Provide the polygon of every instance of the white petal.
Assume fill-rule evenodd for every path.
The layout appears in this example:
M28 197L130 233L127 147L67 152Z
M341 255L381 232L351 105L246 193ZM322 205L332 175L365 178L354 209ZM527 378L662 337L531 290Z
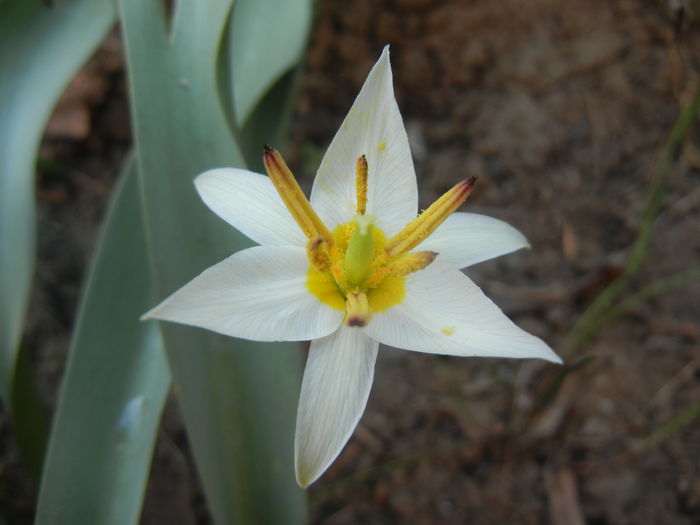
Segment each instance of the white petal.
M376 314L365 328L368 335L382 343L404 349L448 355L523 358L539 358L560 363L560 358L540 339L529 334L515 325L503 313L470 279L450 265L436 260L425 269L406 277L406 296L403 302L382 313Z
M373 379L378 343L366 336L360 328L351 328L341 325L340 329L328 337L312 341L303 379L297 417L295 441L295 460L297 480L302 487L306 487L317 479L328 467L338 455L352 434L365 408Z
M305 246L306 239L268 177L242 169L230 168L221 168L207 171L195 178L195 185L201 197L210 209L256 243L264 245L282 245Z
M230 336L259 341L295 341L312 339L325 336L336 330L342 320L344 312L326 306L307 290L305 283L309 266L304 249L296 247L257 246L239 252L206 270L145 315L144 318L153 318L202 327Z
M455 213L449 216L417 249L438 252L440 261L449 263L458 268L462 268L530 246L527 239L516 229L503 221L483 215L470 213Z
M367 213L375 216L377 224L389 237L401 230L405 224L416 216L418 204L416 178L405 128L394 96L388 47L385 48L380 58L373 68L348 114L334 138L319 168L311 194L311 204L329 228L348 221L355 215L356 201L355 167L358 156L366 155L368 166L368 190Z

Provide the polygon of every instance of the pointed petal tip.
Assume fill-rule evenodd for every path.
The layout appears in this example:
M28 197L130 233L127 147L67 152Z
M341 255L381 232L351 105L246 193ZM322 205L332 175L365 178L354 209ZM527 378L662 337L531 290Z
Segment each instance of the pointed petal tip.
M558 355L552 351L552 355L548 358L544 358L547 360L555 364L562 365L564 365L564 362L562 358Z
M379 58L375 64L375 67L380 66L386 70L391 71L391 65L389 44L384 46L384 47Z
M139 321L143 322L145 321L154 320L158 320L157 313L158 309L160 308L162 303L159 303L159 304L155 306L143 314L139 317Z
M564 363L561 357L550 347L545 342L538 338L541 344L540 348L535 354L530 357L537 358L545 360L554 364L563 365Z
M315 478L311 477L308 472L302 472L297 467L296 476L296 481L300 488L305 489L309 487L317 478L318 476Z
M562 359L544 340L537 336L523 330L522 332L527 335L530 344L526 345L530 348L520 356L508 356L511 357L519 357L525 359L541 359L556 364L560 365L564 364ZM524 341L520 344L524 344L528 341ZM519 326L518 330L522 330Z
M318 480L330 465L333 460L326 466L321 465L316 461L314 459L307 456L298 448L297 443L295 443L295 475L297 484L303 489L307 488Z
M163 320L167 320L159 315L163 305L163 301L140 316L139 321L143 322L152 320L156 321Z

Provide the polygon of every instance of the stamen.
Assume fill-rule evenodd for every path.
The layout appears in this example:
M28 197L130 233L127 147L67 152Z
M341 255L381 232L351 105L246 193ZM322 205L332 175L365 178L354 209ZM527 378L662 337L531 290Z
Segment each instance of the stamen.
M350 327L364 327L369 322L370 316L370 312L369 303L366 294L362 292L350 292L346 298L346 315L345 324Z
M420 244L426 238L469 197L477 177L472 177L457 184L443 195L428 208L412 221L408 223L404 229L389 240L385 246L386 253L390 258L407 252Z
M317 237L309 240L306 247L307 251L307 256L310 262L321 272L328 272L330 269L332 264L330 255L328 252L327 246L323 238Z
M367 197L368 165L364 154L357 159L356 168L356 186L357 202L356 213L363 216L366 212Z
M373 288L379 285L384 278L389 274L389 268L385 266L382 266L368 276L361 284L360 288L366 290Z
M334 243L331 234L313 209L281 155L273 148L267 145L264 148L263 160L267 172L284 203L307 238L312 239L320 237L330 246Z
M425 268L433 262L439 253L428 251L423 251L421 252L416 252L403 255L389 264L388 269L391 275L396 277L410 274L416 272Z

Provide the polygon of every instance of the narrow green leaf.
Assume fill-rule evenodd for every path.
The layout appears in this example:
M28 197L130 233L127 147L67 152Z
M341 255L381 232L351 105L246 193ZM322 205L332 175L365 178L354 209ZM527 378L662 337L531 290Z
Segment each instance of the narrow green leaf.
M237 0L234 7L232 21L228 28L231 63L234 109L238 126L242 128L247 124L254 110L268 90L301 61L311 23L312 13L312 0Z
M33 270L35 229L34 168L39 140L52 108L68 81L101 41L114 21L115 13L111 0L78 0L59 2L52 6L39 1L7 0L0 2L0 372L0 396L11 405L12 380L15 367L16 351L22 328Z
M108 216L86 290L63 382L43 475L36 521L37 525L73 525L77 524L126 525L138 523L158 425L170 384L170 376L158 326L153 323L141 323L138 318L153 300L135 164L130 161Z
M230 128L218 90L217 67L223 32L230 13L231 0L177 3L170 36L165 34L166 21L158 3L138 0L119 0L130 75L133 114L149 245L158 297L164 298L206 268L251 243L203 206L194 189L193 178L205 169L222 166L243 166L243 160ZM300 377L300 358L293 345L259 344L227 338L197 329L164 323L162 327L170 366L198 469L214 521L221 525L240 523L303 523L306 513L303 493L295 486L292 460L294 416Z

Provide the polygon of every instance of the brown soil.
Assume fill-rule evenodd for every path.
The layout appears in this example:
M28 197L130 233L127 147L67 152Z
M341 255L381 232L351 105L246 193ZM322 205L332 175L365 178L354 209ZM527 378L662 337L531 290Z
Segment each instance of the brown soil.
M359 0L353 3L325 0L313 32L292 131L289 159L306 183L385 42L391 44L396 94L411 140L424 207L465 175L479 175L477 188L465 209L502 218L521 229L534 248L475 266L466 272L520 325L557 347L594 296L621 270L638 233L650 183L671 127L698 82L693 11L670 8L685 2L574 0L501 0ZM567 379L553 402L535 417L528 416L560 368L540 362L437 357L389 349L381 350L369 406L353 438L329 472L309 490L313 524L583 524L700 524L700 419L694 419L658 443L647 440L669 421L700 402L700 284L696 280L640 304L566 359L569 364L589 355L596 358ZM78 103L56 116L42 150L38 188L40 207L40 258L27 341L39 366L43 397L50 408L54 400L84 270L108 193L130 142L119 40L114 36L70 89ZM628 287L633 292L666 275L698 265L700 258L700 158L690 138L665 187L663 213L655 225L646 262ZM175 406L169 408L163 425L142 523L209 523ZM34 490L19 461L5 416L0 419L0 510L14 523L30 523Z

